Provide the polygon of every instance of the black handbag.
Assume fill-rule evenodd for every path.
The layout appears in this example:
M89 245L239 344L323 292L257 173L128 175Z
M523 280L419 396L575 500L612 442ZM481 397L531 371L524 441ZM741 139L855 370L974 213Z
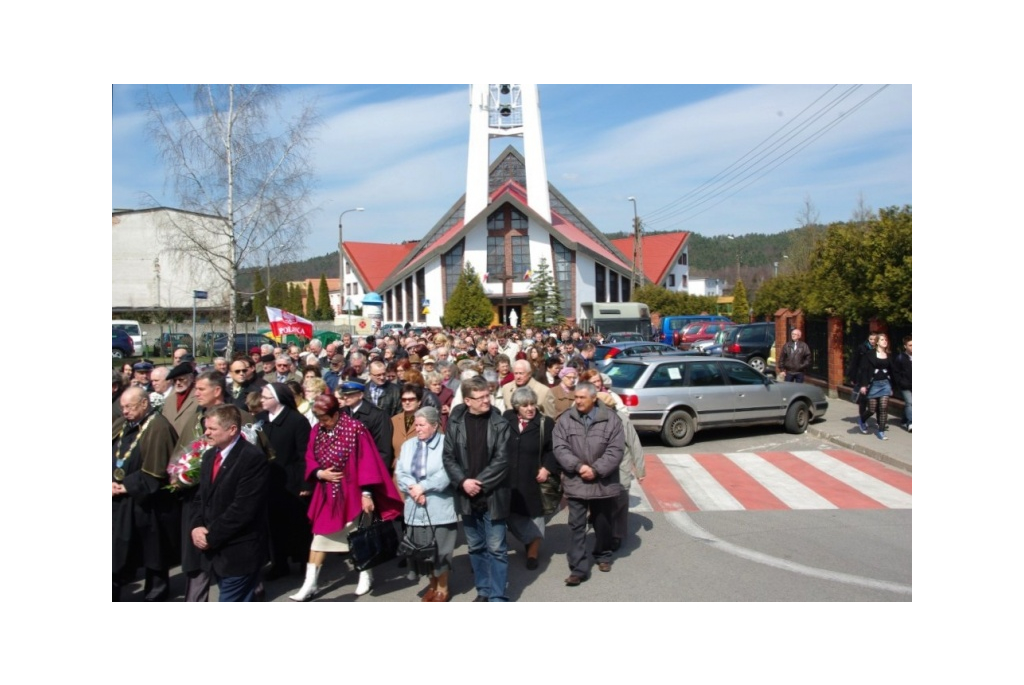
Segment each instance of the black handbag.
M363 526L365 512L359 516L357 529L350 533L347 539L353 564L357 570L362 571L372 568L394 558L398 547L398 537L393 521L383 521L376 512L368 525Z
M412 541L410 533L413 526L407 526L406 531L398 547L397 555L405 558L412 562L437 564L438 550L436 538L436 531L430 520L429 513L424 506L429 528L431 531L431 541L422 545L417 545Z

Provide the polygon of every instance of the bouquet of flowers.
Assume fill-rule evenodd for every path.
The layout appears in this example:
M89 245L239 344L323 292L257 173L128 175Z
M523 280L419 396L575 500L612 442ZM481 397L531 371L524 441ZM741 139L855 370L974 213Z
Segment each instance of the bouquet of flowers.
M170 482L167 488L172 490L197 486L199 482L202 457L203 452L207 450L209 446L205 440L195 440L177 460L168 465L167 470Z

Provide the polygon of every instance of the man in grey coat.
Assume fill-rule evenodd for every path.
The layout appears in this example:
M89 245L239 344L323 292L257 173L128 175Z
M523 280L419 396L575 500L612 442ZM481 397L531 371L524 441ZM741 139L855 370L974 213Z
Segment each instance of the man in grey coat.
M567 586L574 587L589 578L591 563L586 554L586 533L589 516L593 521L595 536L593 558L602 572L610 572L613 549L613 519L617 500L621 491L619 469L624 453L624 431L621 421L615 412L597 402L597 390L593 384L584 382L576 385L574 392L574 406L560 416L553 433L554 454L563 471L562 480L564 494L568 498L570 541L567 557L571 574L564 580Z

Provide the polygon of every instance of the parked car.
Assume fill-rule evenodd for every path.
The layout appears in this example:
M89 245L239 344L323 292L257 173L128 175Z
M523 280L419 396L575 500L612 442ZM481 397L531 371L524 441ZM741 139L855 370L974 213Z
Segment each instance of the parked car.
M689 324L702 321L731 321L726 317L717 315L703 314L698 315L681 315L665 316L661 318L660 330L656 331L656 340L668 344L678 346L681 333Z
M592 363L596 368L601 369L606 366L613 360L621 358L626 358L642 356L659 356L666 355L681 356L687 354L671 346L655 342L643 341L625 342L610 345L606 344L596 347Z
M727 328L738 325L734 323L726 321L703 321L689 324L681 333L678 346L681 349L686 350L691 349L694 344L700 341L709 340L713 340L717 333Z
M766 360L771 355L775 340L775 324L770 321L741 325L728 329L723 340L722 353L723 357L738 359L745 362L758 371L764 373L767 368Z
M116 327L112 329L112 358L119 358L132 357L135 353L135 347L131 336L125 331Z
M604 337L602 344L607 346L615 343L628 342L647 342L647 341L642 334L635 332L615 332Z
M197 349L197 354L205 356L215 356L213 354L214 342L219 338L226 338L227 334L226 332L205 332L200 335L199 343Z
M721 356L721 346L728 328L722 328L711 340L702 340L694 343L691 347L689 351L711 356Z
M173 351L179 347L184 347L192 351L193 349L193 340L191 335L186 333L164 333L161 337L160 349L162 356L169 357L173 355Z
M246 353L253 347L258 347L264 344L277 345L273 338L260 333L236 333L234 343L230 352L227 351L228 336L225 334L214 339L212 345L212 352L211 356L225 356L230 358L237 353Z
M828 408L828 398L823 389L810 384L779 383L763 375L741 361L714 357L680 355L675 357L652 357L616 359L603 370L612 380L612 389L624 401L631 422L637 430L657 430L666 445L676 447L685 446L693 440L695 433L706 428L771 424L783 425L788 432L798 434L805 432L810 422L824 416Z
M112 328L123 330L131 337L134 348L141 353L143 349L144 334L138 321L134 320L112 320Z

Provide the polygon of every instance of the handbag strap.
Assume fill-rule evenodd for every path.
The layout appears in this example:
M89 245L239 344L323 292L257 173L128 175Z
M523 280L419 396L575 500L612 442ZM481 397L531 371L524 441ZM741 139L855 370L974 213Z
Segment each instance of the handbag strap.
M429 509L425 505L421 505L417 502L415 502L417 508L423 507L428 521L428 526L431 530L432 534L432 538L436 541L436 532L435 528L432 524L429 513Z

